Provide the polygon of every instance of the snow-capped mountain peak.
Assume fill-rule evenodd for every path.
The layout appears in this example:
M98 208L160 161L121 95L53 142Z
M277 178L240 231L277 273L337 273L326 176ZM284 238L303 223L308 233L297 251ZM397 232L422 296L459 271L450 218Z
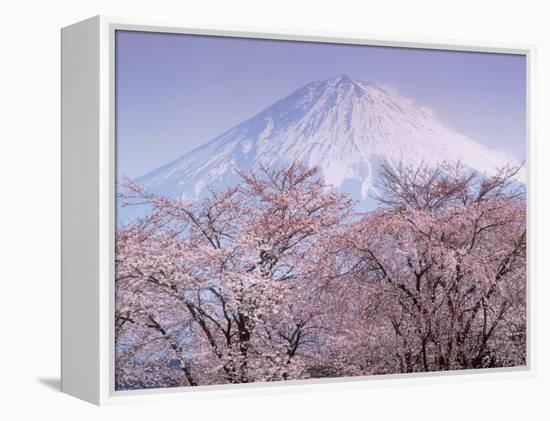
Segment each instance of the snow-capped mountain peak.
M373 191L379 166L383 163L413 165L422 163L435 166L444 161L460 161L465 165L481 172L489 173L508 163L517 164L514 159L502 153L492 150L453 130L441 122L431 110L399 95L394 89L368 82L358 81L343 74L331 79L309 83L232 129L170 163L137 179L147 189L170 196L197 199L207 194L209 186L221 188L239 181L238 171L251 170L262 164L268 167L279 166L286 162L299 161L306 165L319 167L325 181L336 189L347 192L360 201L365 201Z

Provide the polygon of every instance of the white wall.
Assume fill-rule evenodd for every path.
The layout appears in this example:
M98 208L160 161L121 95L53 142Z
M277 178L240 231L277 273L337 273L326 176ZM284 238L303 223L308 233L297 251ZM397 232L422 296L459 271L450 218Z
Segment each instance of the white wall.
M225 0L158 0L20 1L2 2L0 81L1 112L0 143L1 214L0 219L0 389L0 417L9 411L15 413L7 419L50 417L88 419L221 419L264 419L436 419L440 420L489 419L542 419L550 415L548 397L541 387L550 388L548 357L548 309L543 304L550 298L543 240L548 232L548 222L542 217L549 213L546 180L550 180L548 148L550 101L550 28L544 1L474 1L381 0L373 1ZM533 43L538 45L536 92L536 128L534 135L536 147L538 188L535 256L538 260L533 275L536 285L538 374L535 378L475 381L454 378L447 384L424 381L404 382L405 386L367 386L339 392L274 395L210 401L115 407L99 409L53 390L59 371L59 170L60 165L59 120L59 28L99 13L107 14L167 18L194 23L227 23L362 32L375 34L469 40Z

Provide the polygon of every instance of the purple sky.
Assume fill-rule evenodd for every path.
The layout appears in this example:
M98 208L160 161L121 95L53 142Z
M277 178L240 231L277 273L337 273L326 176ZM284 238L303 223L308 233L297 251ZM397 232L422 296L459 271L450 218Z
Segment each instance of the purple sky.
M136 177L167 163L241 122L311 81L327 79L344 73L355 79L393 85L399 93L433 109L440 119L456 130L489 147L506 151L522 162L526 153L526 88L525 57L520 55L477 53L397 48L215 37L124 31L117 31L116 40L117 160L117 175Z

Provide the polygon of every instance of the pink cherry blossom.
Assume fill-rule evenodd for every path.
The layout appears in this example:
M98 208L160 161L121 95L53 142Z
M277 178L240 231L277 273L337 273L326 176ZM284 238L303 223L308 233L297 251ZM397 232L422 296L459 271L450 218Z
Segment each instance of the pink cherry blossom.
M479 175L457 165L442 164L439 169L383 167L378 200L383 205L373 212L354 213L352 200L326 187L316 170L293 164L281 169L260 168L257 172L242 174L242 183L222 191L212 191L208 198L196 204L148 193L142 186L126 181L118 189L122 205L148 204L151 213L116 230L116 388L138 388L256 382L326 377L525 365L526 361L526 194L514 179L518 168L504 168L494 176Z

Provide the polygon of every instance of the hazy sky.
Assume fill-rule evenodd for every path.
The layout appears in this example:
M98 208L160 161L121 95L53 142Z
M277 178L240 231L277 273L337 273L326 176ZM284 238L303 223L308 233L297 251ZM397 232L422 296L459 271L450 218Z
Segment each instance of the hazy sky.
M525 57L517 55L444 51L431 50L216 37L124 31L117 31L116 42L117 162L117 174L136 177L167 163L236 125L309 82L331 78L344 73L355 79L392 85L401 94L433 109L439 118L458 131L487 146L506 151L522 161L526 154L526 88Z

